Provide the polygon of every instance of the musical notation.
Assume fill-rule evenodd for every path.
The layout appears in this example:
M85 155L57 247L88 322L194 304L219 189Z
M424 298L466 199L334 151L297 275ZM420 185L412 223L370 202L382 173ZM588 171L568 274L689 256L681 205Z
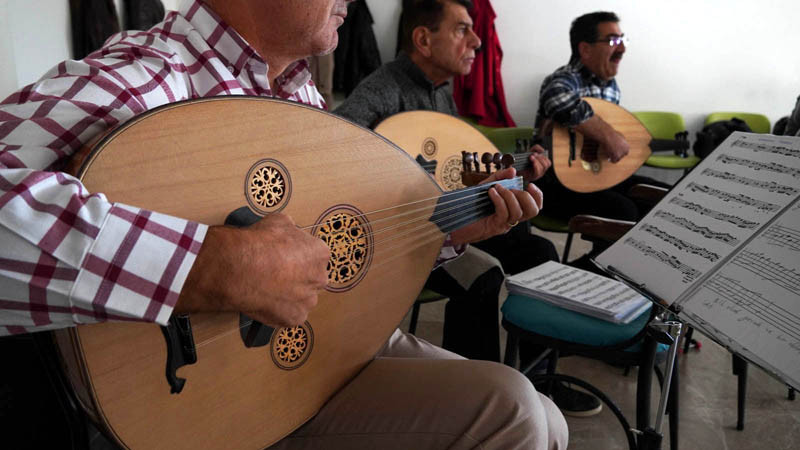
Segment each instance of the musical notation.
M660 250L655 249L643 242L630 237L625 239L624 243L636 249L645 255L662 263L682 273L682 279L684 283L691 283L701 275L700 271L695 269L688 265L681 262L678 258Z
M703 305L709 309L718 305L738 316L737 323L747 322L771 335L779 333L783 335L780 341L794 340L796 346L800 341L800 317L788 310L763 297L759 292L753 291L742 286L738 280L719 275L712 278L706 283L705 287L720 297L703 299Z
M788 291L796 296L800 296L800 274L795 269L786 267L779 262L772 260L768 255L758 252L752 252L745 250L734 257L732 264L755 274L764 280L772 283Z
M755 152L766 152L786 156L800 158L800 150L781 146L777 146L762 144L748 142L742 139L738 139L732 143L732 147L737 147L749 149Z
M776 212L780 210L780 206L771 203L758 200L743 194L733 194L693 182L688 184L687 188L695 192L701 192L716 197L725 202L734 202L755 208L761 211Z
M702 171L702 175L708 176L734 182L740 184L766 190L770 192L792 196L799 194L800 190L794 187L783 185L773 181L765 181L752 179L727 172L718 171L708 168Z
M764 232L763 236L767 241L770 244L785 248L791 250L800 252L800 230L795 229L779 225L773 225Z
M793 168L776 163L764 163L744 158L733 157L725 154L722 154L715 159L724 164L732 164L747 167L758 171L762 170L790 175L796 178L800 178L800 169Z
M699 234L706 238L714 240L733 246L738 245L739 239L728 233L718 232L713 232L710 228L698 225L687 219L662 210L660 210L655 213L655 217L659 218L666 221L697 234Z
M668 202L682 208L696 212L702 215L711 217L717 220L727 222L732 224L739 228L746 229L755 229L759 224L759 223L747 220L740 217L706 208L698 204L684 200L678 197L674 197Z
M646 224L641 227L641 230L661 239L661 240L670 244L681 251L697 255L712 262L716 262L721 257L716 253L712 252L701 247L686 242L656 227L649 224Z

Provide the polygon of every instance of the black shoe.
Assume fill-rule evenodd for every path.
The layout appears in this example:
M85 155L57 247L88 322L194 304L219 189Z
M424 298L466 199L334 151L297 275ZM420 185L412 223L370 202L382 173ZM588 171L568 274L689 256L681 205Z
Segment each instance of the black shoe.
M589 417L600 413L602 409L602 404L598 398L588 393L574 389L564 383L558 382L554 382L549 396L562 412L563 414L575 417ZM542 390L546 387L542 385Z

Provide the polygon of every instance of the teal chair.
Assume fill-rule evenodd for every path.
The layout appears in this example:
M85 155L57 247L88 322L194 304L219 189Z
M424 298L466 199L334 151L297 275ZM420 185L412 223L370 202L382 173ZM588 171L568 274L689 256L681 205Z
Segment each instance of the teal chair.
M657 111L640 111L633 113L646 128L655 139L675 139L676 134L687 131L682 115L673 112ZM700 162L700 158L694 155L683 156L672 154L654 154L649 157L645 164L646 166L665 169L681 169L686 172L695 166Z
M509 127L507 128L497 128L487 131L486 136L498 149L501 153L513 153L521 149L524 145L523 141L527 140L529 143L532 139L534 130L533 127ZM544 213L541 213L530 220L530 224L542 231L557 233L566 233L567 237L562 256L562 262L567 263L573 237L573 233L569 229L568 221L550 216Z
M519 342L528 342L549 348L549 352L545 357L556 358L560 356L576 355L607 362L614 365L639 366L636 390L636 429L643 430L650 424L652 379L654 371L662 384L664 375L657 365L658 361L666 358L669 347L656 341L648 329L654 314L652 310L644 313L629 324L619 325L558 307L536 298L518 295L510 295L502 306L502 325L508 333L504 363L516 368ZM555 367L554 359L550 359L547 376L533 376L534 380L543 379L552 379L568 381L586 389L602 400L617 417L625 432L631 449L636 449L635 439L626 419L617 406L601 391L586 381L563 375L554 375ZM671 450L678 450L678 368L677 359L673 369L667 409ZM524 373L537 364L537 360L520 369Z
M751 130L756 133L769 134L771 129L770 120L765 115L757 113L735 112L715 112L708 115L705 120L705 125L715 122L729 120L735 117L740 119L747 123Z
M653 307L628 324L616 324L565 309L533 297L511 294L502 306L502 325L507 332L507 339L504 363L513 367L517 366L519 343L526 342L547 348L546 354L520 368L524 374L545 357L550 358L546 376L539 378L564 380L585 388L603 401L618 419L626 433L631 450L636 448L635 439L625 418L614 403L601 391L586 381L564 375L555 375L556 361L560 356L577 355L627 367L639 366L636 394L636 429L642 430L650 423L650 412L652 377L654 371L661 383L664 375L655 363L666 358L668 346L658 342L659 336L650 329L649 323L656 316ZM633 226L632 222L612 220L591 216L579 215L570 219L569 226L574 233L580 233L584 239L611 242L617 240ZM673 370L667 407L671 450L678 450L678 373L676 360ZM639 195L658 196L658 190L663 195L663 189L639 186Z

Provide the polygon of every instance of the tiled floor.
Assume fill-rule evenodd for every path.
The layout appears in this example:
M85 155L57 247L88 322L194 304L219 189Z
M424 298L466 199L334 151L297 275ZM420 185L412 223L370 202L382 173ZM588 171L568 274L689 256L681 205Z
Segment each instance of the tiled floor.
M679 448L686 450L800 449L800 400L787 401L787 389L784 385L752 365L749 370L745 427L743 431L736 431L737 378L731 373L731 356L727 351L704 336L694 333L703 346L700 350L693 349L687 354L679 354L680 374L679 408L680 412ZM635 420L636 368L623 377L623 370L600 362L578 357L560 359L558 371L587 380L602 390L616 402L630 422ZM570 429L570 450L627 449L627 444L618 420L606 409L597 416L586 418L566 418ZM441 341L444 301L423 305L417 335L439 345ZM588 248L586 242L576 238L571 255L575 258ZM563 247L564 235L546 234L560 251ZM669 449L669 439L665 420L663 449ZM657 399L660 394L655 382L653 398ZM505 341L505 334L501 331L501 343ZM658 403L654 399L653 416ZM407 329L408 316L402 326Z

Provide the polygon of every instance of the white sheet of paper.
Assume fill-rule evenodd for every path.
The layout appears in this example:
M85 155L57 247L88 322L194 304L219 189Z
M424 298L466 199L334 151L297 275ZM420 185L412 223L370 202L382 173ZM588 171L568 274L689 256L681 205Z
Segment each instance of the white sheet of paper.
M639 282L645 281L646 289L670 304L716 266L725 260L752 235L800 195L800 139L735 132L716 151L702 162L668 194L666 198L628 233L597 258L597 262L604 267L611 266L628 277ZM658 276L650 276L655 271Z
M680 316L697 325L714 339L781 378L795 387L800 387L800 138L740 133L735 133L689 175L630 232L596 259L601 266L611 266L670 304L674 303L681 308Z
M649 301L622 283L615 280L553 261L550 261L507 278L509 291L534 296L558 304L568 304L579 307L575 310L592 315L611 317L621 320L630 316L633 311L642 311Z

